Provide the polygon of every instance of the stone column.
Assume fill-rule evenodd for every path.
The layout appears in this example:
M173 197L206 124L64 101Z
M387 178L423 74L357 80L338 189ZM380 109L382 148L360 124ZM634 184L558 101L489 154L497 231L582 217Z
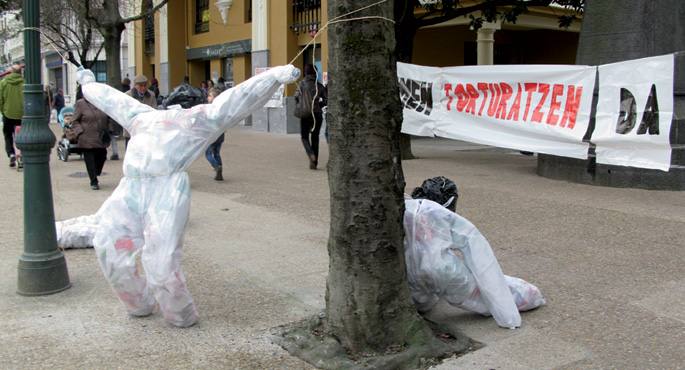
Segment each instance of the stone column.
M252 60L251 64L252 68L250 75L254 75L255 68L269 67L268 33L269 29L268 5L266 0L252 0L252 49L251 56ZM245 125L251 125L258 131L269 131L268 116L268 108L262 108L245 121Z
M501 23L498 22L494 23L483 23L481 28L477 30L477 65L490 65L494 64L494 37L495 31L501 29Z
M155 36L156 38L155 42L159 45L159 56L158 60L159 64L159 70L156 72L159 85L160 94L163 96L167 96L170 90L169 48L168 26L169 24L168 7L164 7L159 12L158 20L159 22L159 34Z

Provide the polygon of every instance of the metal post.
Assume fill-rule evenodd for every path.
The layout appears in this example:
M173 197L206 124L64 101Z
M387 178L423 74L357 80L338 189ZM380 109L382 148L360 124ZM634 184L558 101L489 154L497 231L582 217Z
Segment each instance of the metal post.
M26 296L45 295L59 292L71 286L64 256L57 247L54 213L49 164L50 152L55 143L55 136L49 128L45 112L43 91L41 78L40 43L40 35L36 30L28 29L24 31L25 62L24 111L21 130L16 139L16 145L22 151L24 163L24 253L19 257L18 274L18 293ZM39 0L24 0L23 7L25 28L39 28Z

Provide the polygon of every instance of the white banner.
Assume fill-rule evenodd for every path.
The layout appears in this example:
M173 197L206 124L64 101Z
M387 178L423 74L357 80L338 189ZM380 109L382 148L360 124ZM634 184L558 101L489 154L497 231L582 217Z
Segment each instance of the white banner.
M665 171L669 171L671 159L671 150L669 138L673 111L674 59L673 54L647 58L599 66L599 84L600 88L596 116L596 125L591 141L596 144L596 158L598 163L657 169Z
M426 67L402 63L398 63L398 75L401 99L404 106L404 120L402 132L422 136L436 136L519 150L585 159L588 151L588 144L582 141L589 122L596 68L588 66L558 65L507 65L454 67L446 68Z

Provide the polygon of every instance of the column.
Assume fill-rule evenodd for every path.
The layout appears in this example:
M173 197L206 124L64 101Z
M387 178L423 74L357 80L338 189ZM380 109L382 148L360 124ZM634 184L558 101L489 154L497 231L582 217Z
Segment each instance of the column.
M477 65L490 65L494 64L494 32L502 27L500 22L485 22L481 28L477 30Z
M266 0L252 0L252 36L251 69L249 76L253 76L255 68L269 67L268 33L269 29L268 5ZM259 131L268 131L269 127L268 108L263 108L253 113L245 122L246 125L251 125L255 129Z

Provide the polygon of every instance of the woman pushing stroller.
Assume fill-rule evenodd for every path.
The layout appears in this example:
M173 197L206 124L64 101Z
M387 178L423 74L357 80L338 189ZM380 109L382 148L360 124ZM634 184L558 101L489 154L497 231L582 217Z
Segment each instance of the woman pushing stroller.
M90 186L92 190L99 190L99 182L97 177L101 175L107 156L107 148L111 142L110 132L115 129L115 124L107 115L84 98L80 85L76 95L77 100L74 109L69 128L65 130L65 135L70 142L77 142L76 146L83 157L88 175L90 180Z

